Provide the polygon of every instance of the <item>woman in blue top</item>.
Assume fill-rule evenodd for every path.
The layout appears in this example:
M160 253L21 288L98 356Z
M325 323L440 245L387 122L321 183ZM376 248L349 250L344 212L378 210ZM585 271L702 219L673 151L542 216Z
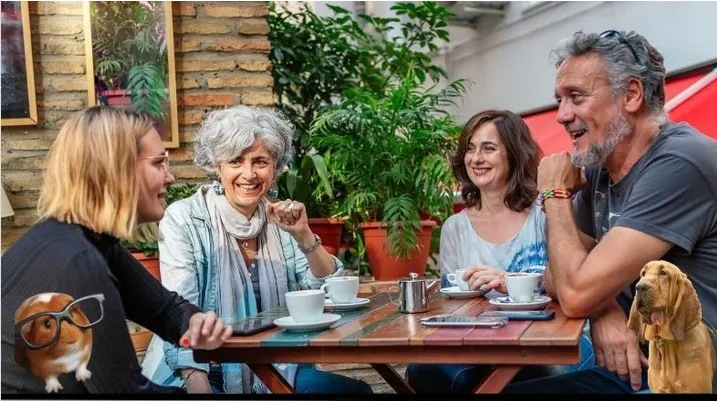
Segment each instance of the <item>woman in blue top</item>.
M274 112L245 106L210 112L199 131L194 154L195 164L218 182L200 187L196 194L169 206L159 226L160 269L163 285L177 292L205 311L214 311L228 321L255 315L261 311L285 306L285 292L302 289L319 288L326 276L339 275L342 270L342 263L322 247L309 227L304 204L289 200L271 203L264 197L292 156L292 130L290 124ZM185 386L189 392L244 393L262 393L268 391L261 381L243 364L202 364L194 362L192 353L154 337L143 362L143 373L159 384ZM371 389L366 383L339 375L317 370L312 365L276 364L278 371L300 393L370 393Z
M487 110L474 116L467 122L459 139L458 152L450 159L454 174L462 185L462 196L466 203L466 209L448 218L442 227L440 245L440 266L443 286L448 285L447 275L459 269L468 269L463 278L475 290L485 285L492 289L486 296L491 297L507 293L504 279L506 272L543 272L548 262L545 233L545 216L540 207L534 202L537 197L537 169L541 150L531 137L529 128L517 114L502 110ZM438 393L467 393L473 391L490 370L492 366L482 365L409 365L406 373L409 383L417 392ZM588 337L584 336L581 347L581 362L576 365L551 367L547 369L524 369L519 379L558 373L589 367L594 364L594 354Z

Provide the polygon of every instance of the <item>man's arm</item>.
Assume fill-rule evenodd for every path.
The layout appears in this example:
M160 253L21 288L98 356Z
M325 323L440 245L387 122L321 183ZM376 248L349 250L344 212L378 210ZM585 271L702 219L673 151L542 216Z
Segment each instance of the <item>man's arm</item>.
M616 297L621 290L632 283L647 262L659 259L674 245L666 241L634 229L623 227L613 227L591 251L586 250L580 238L574 219L570 200L550 198L544 203L547 216L549 259L552 267L550 272L553 288L566 315L570 317L586 317L604 307L606 302Z
M560 299L552 283L552 278L550 270L550 265L549 263L544 272L544 280L547 294L555 299ZM578 235L582 244L584 248L588 253L594 248L597 243L594 238L578 230Z

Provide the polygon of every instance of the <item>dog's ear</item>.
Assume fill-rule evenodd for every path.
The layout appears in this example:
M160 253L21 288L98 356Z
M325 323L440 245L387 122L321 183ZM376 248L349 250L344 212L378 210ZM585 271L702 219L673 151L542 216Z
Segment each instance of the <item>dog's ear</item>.
M644 326L641 315L637 309L637 299L633 299L628 322L628 328L633 331L641 343L645 342L644 330Z
M677 293L671 312L670 326L669 327L674 339L679 340L683 340L685 335L685 331L701 320L701 307L695 291L690 281L684 273L678 271L678 277L676 281L676 285L673 287Z

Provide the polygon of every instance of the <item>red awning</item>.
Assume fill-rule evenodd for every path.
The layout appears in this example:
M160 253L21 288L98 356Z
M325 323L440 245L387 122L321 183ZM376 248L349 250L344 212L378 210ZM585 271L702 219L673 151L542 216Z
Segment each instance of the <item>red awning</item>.
M717 120L710 115L717 113L717 79L713 80L690 96L673 105L673 109L667 108L670 118L674 121L686 121L705 134L717 138ZM572 151L572 146L568 136L563 127L556 120L557 108L529 115L523 117L530 129L533 136L540 146L544 154L547 155L561 151ZM694 74L667 80L665 90L667 103L680 94L699 84L700 80L706 79L715 72L709 74L705 71L701 71Z
M674 101L666 105L670 118L674 121L683 121L687 122L701 132L710 137L717 139L717 119L715 115L717 112L717 69L715 69L683 92Z

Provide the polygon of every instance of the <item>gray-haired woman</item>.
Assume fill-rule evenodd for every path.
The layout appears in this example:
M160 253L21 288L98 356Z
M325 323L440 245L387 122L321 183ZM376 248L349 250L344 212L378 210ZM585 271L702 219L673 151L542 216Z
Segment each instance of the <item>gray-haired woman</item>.
M319 288L325 277L342 273L342 263L322 248L309 227L304 205L299 202L288 200L271 203L265 197L275 180L292 156L292 126L277 113L253 107L238 106L211 112L201 126L195 148L195 163L211 177L219 180L212 185L202 186L194 196L174 203L168 208L159 226L160 234L159 246L162 282L167 288L177 292L206 311L211 309L228 321L255 315L259 312L285 305L284 293L298 289ZM240 393L266 393L266 388L244 364L203 364L195 362L190 351L165 342L154 336L143 363L143 373L156 383L186 387L189 392ZM339 375L317 370L311 365L276 364L277 369L298 393L372 393L367 383Z

